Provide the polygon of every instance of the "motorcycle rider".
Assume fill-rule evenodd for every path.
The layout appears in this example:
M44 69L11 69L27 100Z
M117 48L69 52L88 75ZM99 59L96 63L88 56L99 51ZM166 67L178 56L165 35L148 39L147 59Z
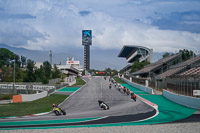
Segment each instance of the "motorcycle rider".
M109 106L104 102L100 100L98 100L99 106L105 110L108 110L109 108Z
M59 108L58 107L56 104L52 104L53 110L53 111L57 109L55 108Z
M126 91L126 87L123 87L124 94Z
M131 94L130 93L130 91L128 87L126 90L127 95Z
M132 100L136 101L136 96L132 91L131 95L131 99L134 99Z
M52 104L53 110L53 112L57 115L62 115L60 114L66 115L66 112L60 108L55 104ZM59 112L59 114L56 114L56 112Z
M112 84L110 82L109 89L113 88L112 87Z

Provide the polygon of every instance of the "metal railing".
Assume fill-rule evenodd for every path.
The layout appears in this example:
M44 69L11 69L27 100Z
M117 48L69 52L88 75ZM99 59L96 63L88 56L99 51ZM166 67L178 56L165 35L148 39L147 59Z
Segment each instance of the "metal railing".
M188 96L192 96L197 97L193 95L193 90L200 90L200 78L194 77L196 78L192 77L182 77L178 78L178 77L176 78L168 78L167 85L167 90L174 93L183 95Z

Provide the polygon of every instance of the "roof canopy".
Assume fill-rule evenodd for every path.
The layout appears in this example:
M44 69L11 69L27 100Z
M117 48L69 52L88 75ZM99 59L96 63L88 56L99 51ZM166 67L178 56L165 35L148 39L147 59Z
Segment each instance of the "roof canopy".
M150 54L150 49L147 48L142 46L126 45L121 49L121 50L118 56L119 57L121 57L126 58L128 63L131 63L135 61L140 59L142 57L146 56Z

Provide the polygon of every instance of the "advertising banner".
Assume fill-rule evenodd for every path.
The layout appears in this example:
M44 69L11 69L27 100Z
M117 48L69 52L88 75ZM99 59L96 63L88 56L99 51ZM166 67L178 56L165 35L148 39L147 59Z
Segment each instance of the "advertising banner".
M200 96L200 90L193 90L193 95L196 96Z
M82 30L82 45L92 45L92 30Z

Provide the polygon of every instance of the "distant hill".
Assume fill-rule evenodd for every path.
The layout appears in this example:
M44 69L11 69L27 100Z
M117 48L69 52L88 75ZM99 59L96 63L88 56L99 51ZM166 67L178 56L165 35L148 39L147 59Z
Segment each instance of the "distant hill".
M126 60L125 58L121 58L117 57L121 49L104 50L100 49L92 49L91 47L91 58L90 56L91 62L91 69L95 69L104 70L104 69L110 67L108 68L119 70L126 66L127 65ZM23 48L18 48L9 46L4 44L0 44L0 48L6 48L17 54L21 56L22 55L37 62L49 61L50 60L49 55L49 51L30 50ZM53 54L53 64L60 64L65 64L66 62L67 57L74 57L75 59L80 61L82 66L83 66L83 59L84 61L83 54L83 48L81 49L73 49L67 50L66 48L66 52L57 53L52 50ZM163 53L154 53L154 61L156 61L162 57Z
M98 69L103 70L108 67L112 68L113 69L120 69L125 65L125 59L118 58L117 56L119 51L117 50L92 50L91 48L91 68L94 69ZM49 61L50 60L49 55L49 51L30 50L23 48L18 48L9 46L4 44L0 44L0 48L6 48L15 53L21 56L22 55L37 62ZM83 49L77 49L71 50L70 48L70 51L66 50L66 53L62 52L63 53L54 53L54 51L52 51L53 53L53 63L58 64L65 64L66 62L67 57L74 57L76 61L77 60L78 60L82 63L80 64L83 65L83 59L84 61L83 54Z

